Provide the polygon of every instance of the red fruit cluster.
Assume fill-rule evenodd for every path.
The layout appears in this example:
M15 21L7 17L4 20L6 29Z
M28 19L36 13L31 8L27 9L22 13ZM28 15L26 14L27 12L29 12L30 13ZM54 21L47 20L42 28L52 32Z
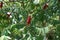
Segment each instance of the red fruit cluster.
M28 16L27 20L27 24L30 24L31 20L31 16Z
M43 7L43 9L46 9L48 7L48 3L46 3Z
M4 7L3 6L3 2L0 2L0 8Z

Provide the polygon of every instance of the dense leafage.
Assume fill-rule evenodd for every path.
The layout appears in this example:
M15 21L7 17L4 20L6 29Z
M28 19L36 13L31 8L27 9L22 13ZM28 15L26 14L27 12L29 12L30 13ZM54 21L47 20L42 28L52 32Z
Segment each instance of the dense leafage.
M3 3L2 5L0 1L0 8L3 8L1 9L0 10L0 35L2 38L2 35L6 35L4 37L8 36L11 37L11 40L16 40L14 39L20 40L18 39L25 40L43 40L45 36L46 37L47 35L47 39L51 39L52 40L52 37L54 37L54 39L53 40L58 40L56 39L60 40L60 36L59 38L60 34L59 30L60 31L59 29L60 23L60 18L59 20L60 16L60 10L59 6L60 8L59 1L60 0L49 0L51 1L45 0L37 0L39 1L35 0L19 0L15 1L17 0L13 1L15 0L10 0L10 2L6 0L2 1ZM51 34L52 32L49 31L54 28L55 26L56 28L56 29L54 33L52 34L54 35ZM31 15L30 16L28 15L30 12ZM9 16L12 16L10 19ZM27 22L28 25L26 25ZM52 24L54 26L51 26ZM47 34L48 35L45 34L46 32ZM58 38L55 37L58 36ZM32 18L31 16L32 14ZM51 25L49 25L50 23ZM53 29L52 31L54 31Z

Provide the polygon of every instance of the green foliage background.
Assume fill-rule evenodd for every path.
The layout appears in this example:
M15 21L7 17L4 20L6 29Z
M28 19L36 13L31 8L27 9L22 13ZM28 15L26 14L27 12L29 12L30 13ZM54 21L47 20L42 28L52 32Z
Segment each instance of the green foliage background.
M41 34L38 34L38 29L36 29L36 26L37 28L41 28L41 27L44 28L42 25L42 23L43 21L46 20L46 23L48 23L53 25L53 27L56 27L55 32L54 34L55 36L54 37L57 35L58 35L59 37L58 39L57 38L54 38L54 40L59 40L60 39L60 27L59 26L60 26L60 2L58 0L50 0L49 2L48 0L40 0L40 3L36 5L36 4L33 3L34 0L19 0L14 2L5 1L5 0L3 1L4 4L2 9L0 9L0 36L2 36L2 35L10 36L12 38L12 40L14 40L15 38L18 39L18 40L21 39L21 40L28 40L29 37L31 40L33 40L33 37L35 37L36 38L36 40L42 40L43 39L43 36ZM29 26L26 26L26 21L29 13L31 13L32 16L32 19L31 22ZM11 15L12 15L12 18L9 18L7 17L7 12L11 12L12 14ZM44 4L48 2L48 6L47 9L43 9ZM15 24L12 22L12 19L14 19L14 17L17 23ZM20 20L19 15L22 15L23 16ZM9 31L12 33L10 34ZM22 36L25 35L25 37ZM21 20L23 21L21 22ZM38 37L37 35L39 35ZM57 17L59 17L57 18ZM23 19L23 20L22 19Z

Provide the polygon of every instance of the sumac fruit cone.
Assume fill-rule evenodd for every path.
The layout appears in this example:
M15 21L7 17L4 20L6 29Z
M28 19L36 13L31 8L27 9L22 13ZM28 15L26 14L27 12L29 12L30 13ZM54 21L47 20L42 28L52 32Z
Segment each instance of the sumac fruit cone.
M46 3L43 7L43 9L46 9L48 7L48 3Z
M28 26L31 22L31 16L28 16L27 21Z
M4 7L3 6L3 2L0 2L0 8Z

